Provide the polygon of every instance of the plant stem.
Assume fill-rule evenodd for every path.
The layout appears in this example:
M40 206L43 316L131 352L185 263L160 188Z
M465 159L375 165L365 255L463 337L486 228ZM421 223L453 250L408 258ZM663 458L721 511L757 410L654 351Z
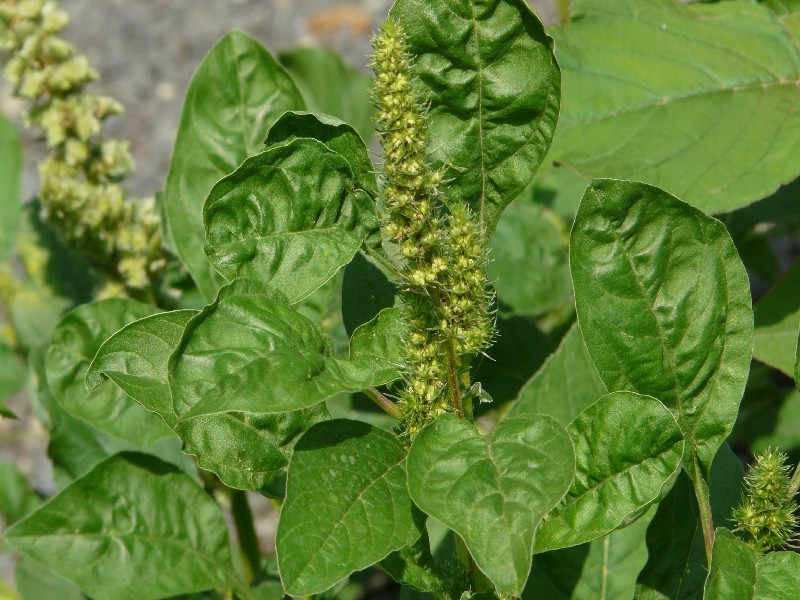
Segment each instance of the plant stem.
M246 492L241 490L231 490L231 510L237 534L239 547L245 571L245 578L248 583L252 581L260 569L261 558L251 510L247 499Z
M364 390L364 393L369 397L382 409L388 414L394 418L399 418L400 414L399 410L396 404L389 399L375 388L374 387L370 387Z
M570 4L571 0L558 0L558 6L559 16L561 24L565 24L570 22L571 18L570 11Z
M694 475L692 479L699 508L700 518L708 564L710 568L712 557L712 552L714 540L714 529L712 512L710 503L708 486L702 474L696 457L693 458Z

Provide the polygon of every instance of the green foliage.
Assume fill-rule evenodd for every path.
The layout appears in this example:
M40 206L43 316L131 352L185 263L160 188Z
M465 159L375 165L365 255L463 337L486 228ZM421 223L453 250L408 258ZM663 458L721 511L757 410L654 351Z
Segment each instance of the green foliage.
M12 465L0 463L0 508L7 526L1 550L18 552L17 587L24 599L92 598L359 599L383 576L401 583L403 600L794 599L800 566L791 548L797 520L800 396L785 375L800 383L798 265L781 274L800 226L797 92L800 79L799 10L794 0L679 3L674 0L579 0L561 3L562 24L546 31L525 0L397 0L374 40L373 79L344 64L334 52L313 47L286 51L278 59L244 32L229 32L206 55L189 85L159 214L147 285L97 285L98 279L131 268L115 250L100 257L63 229L96 217L94 210L52 211L54 195L74 172L105 173L125 157L77 151L115 109L83 89L95 72L56 36L66 18L53 2L0 0L1 53L16 93L36 100L29 118L42 126L58 160L45 164L42 200L19 208L20 146L12 125L0 119L0 399L24 388L48 436L57 494L47 499ZM262 557L249 503L259 493L280 512L273 556ZM126 216L91 228L91 239L128 239ZM41 95L62 79L72 95ZM92 116L80 125L55 118L59 106L66 116ZM737 457L757 456L746 477Z

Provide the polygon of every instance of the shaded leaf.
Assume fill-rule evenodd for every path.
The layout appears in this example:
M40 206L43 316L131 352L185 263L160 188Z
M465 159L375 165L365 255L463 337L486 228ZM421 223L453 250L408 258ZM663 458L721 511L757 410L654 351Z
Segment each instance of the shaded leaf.
M375 110L369 94L372 83L371 79L343 62L337 53L322 47L304 47L281 52L278 60L290 73L302 93L309 110L328 114L337 117L354 128L365 142L369 143L374 134L373 117Z
M526 414L548 414L566 426L582 411L608 392L598 375L582 337L580 326L576 323L572 327L554 353L550 355L542 367L521 389L516 401L509 411L508 417Z
M705 549L694 491L688 476L682 473L678 478L672 490L659 505L647 532L648 561L637 579L636 600L678 600L702 598L703 587L708 571ZM741 464L727 445L723 445L713 461L709 485L711 506L715 526L720 527L728 525L731 512L739 504L741 484L744 474Z
M703 600L753 600L755 596L756 572L756 556L754 550L738 539L727 528L717 528L715 532L715 539L713 547L713 554L707 579L705 583L703 596Z
M151 306L126 299L106 299L79 306L64 317L54 331L47 353L45 366L48 387L58 403L72 415L120 439L145 447L172 434L163 422L154 415L149 413L116 387L104 387L88 393L84 385L84 377L93 358L104 341L130 322L152 314L158 310Z
M424 522L411 501L406 486L405 449L392 434L363 423L344 420L333 420L313 426L297 444L289 469L286 500L282 508L276 539L279 569L286 592L295 596L308 595L325 590L354 571L362 569L384 558L391 552L413 543L420 535Z
M245 33L232 31L219 40L205 57L195 73L187 91L164 193L164 202L168 228L177 251L207 301L212 301L223 280L209 265L204 250L205 238L202 219L203 201L219 179L236 169L245 158L259 152L267 129L284 111L305 109L301 95L291 78L266 49Z
M774 287L754 305L755 332L754 330L755 344L753 354L755 358L781 371L792 378L794 373L798 335L798 325L800 325L800 261L797 261Z
M399 302L397 286L391 281L383 270L365 256L362 252L358 252L350 263L345 267L342 291L342 314L345 327L349 335L359 326L373 319L382 309L396 306Z
M576 475L564 500L552 510L537 531L535 551L540 552L571 546L597 539L620 527L624 527L643 514L646 509L665 495L680 470L684 449L682 433L672 413L656 399L629 392L613 392L594 403L577 416L567 429L574 445L576 458Z
M215 185L204 204L203 215L207 238L206 251L213 266L229 280L244 277L259 279L282 291L292 303L301 300L329 280L338 270L349 262L363 242L375 233L378 227L374 201L365 190L355 189L356 181L351 165L340 155L314 139L298 138L283 145L277 145L245 161L238 169Z
M466 201L491 235L503 209L528 186L548 148L556 126L560 97L560 73L552 52L552 41L545 33L542 24L524 0L465 1L456 4L440 0L397 0L389 13L404 27L410 54L414 56L413 72L419 79L419 94L430 107L428 118L429 152L433 167L443 167L449 183L443 198L445 202Z
M12 123L0 115L0 154L3 158L0 162L0 263L9 260L14 250L13 246L22 205L20 195L22 159L22 151L18 135Z
M228 588L237 581L231 566L231 555L224 518L214 502L197 483L176 468L151 457L135 454L121 454L105 460L42 507L7 531L6 538L13 547L75 583L93 597L100 599L159 597L198 591L217 586Z
M443 583L438 574L434 558L431 552L429 536L427 528L423 528L421 537L414 543L390 554L380 562L380 566L397 582L421 592L431 592L443 590Z
M26 515L38 506L40 502L39 497L31 490L27 480L15 465L7 462L0 462L0 512L5 518L6 525L10 525Z
M800 51L774 14L752 2L732 2L683 4L667 0L576 0L571 23L553 31L558 60L563 72L563 104L558 132L549 157L574 169L587 177L635 178L666 189L708 213L729 211L767 196L800 174L800 109L796 102L800 68Z
M673 411L693 451L706 473L716 452L733 427L745 385L752 352L752 314L748 277L727 232L721 223L663 191L645 184L612 180L594 180L583 197L571 235L570 256L578 318L586 344L600 376L609 390L629 390L657 398Z
M19 359L14 352L4 341L0 340L0 410L9 413L1 415L10 418L14 418L12 413L5 408L4 404L7 398L21 388L24 382L23 371L23 367Z
M546 513L562 499L572 481L575 465L572 444L567 433L553 418L541 415L525 416L504 420L485 436L481 437L474 425L453 415L443 415L420 432L414 439L408 458L408 487L414 501L423 511L440 520L463 538L476 564L498 589L517 596L521 594L530 569L536 528Z

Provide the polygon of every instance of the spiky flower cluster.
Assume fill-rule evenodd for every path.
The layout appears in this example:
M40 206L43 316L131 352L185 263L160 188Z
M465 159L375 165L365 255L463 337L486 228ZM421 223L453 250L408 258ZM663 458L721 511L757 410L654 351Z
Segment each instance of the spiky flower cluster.
M162 256L160 221L152 200L128 201L118 182L132 170L133 164L126 142L113 139L102 141L97 138L105 118L122 113L122 107L113 99L84 92L84 85L99 78L85 57L77 54L75 48L57 35L68 24L68 16L51 0L0 0L0 50L5 63L5 73L17 96L31 102L26 117L27 125L43 130L51 155L39 165L40 195L45 216L56 227L67 242L88 256L106 274L133 290L149 287L152 278L166 263Z
M747 532L749 538L748 542L758 551L762 552L787 547L795 539L798 525L797 508L790 482L790 467L786 464L787 456L783 453L769 449L757 456L755 464L751 466L745 478L745 491L740 505L734 512L734 518L737 523L737 530Z
M482 228L472 219L468 207L452 202L449 215L441 202L442 175L426 163L426 109L418 100L414 91L415 81L411 70L412 58L406 48L402 27L390 20L383 24L380 34L373 38L373 66L376 76L373 95L378 110L377 131L384 152L383 175L383 229L386 236L397 244L404 259L403 275L406 282L404 302L409 327L405 384L399 397L400 429L411 437L440 413L461 410L460 376L466 370L461 367L462 358L486 349L494 336L486 274L487 257Z

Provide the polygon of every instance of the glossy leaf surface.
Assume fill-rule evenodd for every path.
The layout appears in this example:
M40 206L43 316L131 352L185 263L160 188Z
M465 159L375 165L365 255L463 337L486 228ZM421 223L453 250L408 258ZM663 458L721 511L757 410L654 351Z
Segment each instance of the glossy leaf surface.
M504 208L528 185L550 144L557 123L560 94L560 73L552 52L552 41L545 33L541 23L524 0L467 1L456 3L440 0L397 0L390 13L404 28L410 53L415 56L414 73L420 80L419 94L430 107L428 122L429 151L432 164L445 168L445 179L452 179L445 192L444 202L466 201L491 235Z
M563 104L558 131L550 157L589 177L633 178L664 188L708 213L725 212L765 197L800 174L800 108L796 101L800 79L800 51L774 14L753 2L698 3L687 5L667 0L575 0L571 23L553 31L559 64L563 71Z
M567 428L574 445L576 458L576 474L565 500L549 513L548 518L537 531L536 553L575 545L597 539L639 517L647 507L661 499L672 484L680 469L684 450L682 433L672 413L656 399L629 392L614 392L602 398L580 413Z
M294 302L301 300L328 281L339 269L349 262L362 243L377 230L377 222L374 201L365 190L355 189L356 179L350 164L340 155L315 139L299 138L284 145L277 145L245 161L242 166L214 186L203 208L209 260L229 281L242 277L254 278L269 283Z
M180 344L170 360L170 383L176 410L183 419L204 415L231 412L244 412L261 415L279 413L310 407L341 392L355 392L396 379L402 354L402 328L397 310L383 311L373 320L356 330L351 341L351 359L343 360L333 357L330 339L313 323L292 309L284 296L259 281L240 279L222 289L217 301L191 320L185 330Z
M208 53L194 75L187 91L164 193L164 201L169 230L178 253L207 301L212 301L223 281L208 262L204 249L205 238L202 219L203 202L215 183L238 167L244 159L260 151L265 134L270 125L287 110L303 110L305 106L300 93L291 78L266 49L248 35L238 31L232 31L223 37Z
M144 447L172 434L167 426L157 417L147 411L118 389L110 386L87 393L84 383L84 378L91 362L97 351L106 339L132 321L151 315L157 310L148 305L125 299L106 299L79 306L64 317L55 330L46 357L46 374L48 386L58 403L72 415L116 437Z
M462 537L478 567L500 590L517 596L521 594L530 569L536 528L545 514L560 501L569 488L575 467L572 444L566 431L553 418L540 415L506 419L482 438L473 425L453 415L443 415L416 436L408 456L408 488L415 503L425 512L438 519Z
M552 416L566 427L582 411L607 393L607 389L598 375L583 339L580 326L576 323L565 336L556 350L521 390L514 405L509 410L508 417L526 414L546 414Z
M95 599L112 599L158 597L201 591L216 586L229 587L235 582L225 521L217 506L201 487L185 474L172 466L145 455L123 454L107 459L7 532L6 538L15 548L77 584Z
M338 419L316 425L309 430L298 443L289 469L286 501L282 507L276 540L279 569L285 590L296 597L324 591L354 571L364 568L382 559L391 552L413 543L420 537L424 520L411 501L406 485L405 450L398 440L389 433L361 422Z
M226 485L239 489L258 490L270 496L282 497L284 493L286 468L295 442L309 426L330 416L324 406L281 414L256 416L237 413L224 413L181 421L173 403L168 378L168 364L170 356L179 343L185 326L198 311L185 310L159 314L135 321L118 332L101 347L87 373L87 385L92 388L98 387L106 376L144 407L158 414L182 439L184 452L196 456L201 467L217 474Z
M610 390L629 390L660 399L675 415L694 453L706 470L734 423L746 381L752 350L752 313L748 277L727 231L721 223L659 189L645 184L612 180L595 180L583 196L571 237L570 260L575 290L577 313L585 341L602 380Z

